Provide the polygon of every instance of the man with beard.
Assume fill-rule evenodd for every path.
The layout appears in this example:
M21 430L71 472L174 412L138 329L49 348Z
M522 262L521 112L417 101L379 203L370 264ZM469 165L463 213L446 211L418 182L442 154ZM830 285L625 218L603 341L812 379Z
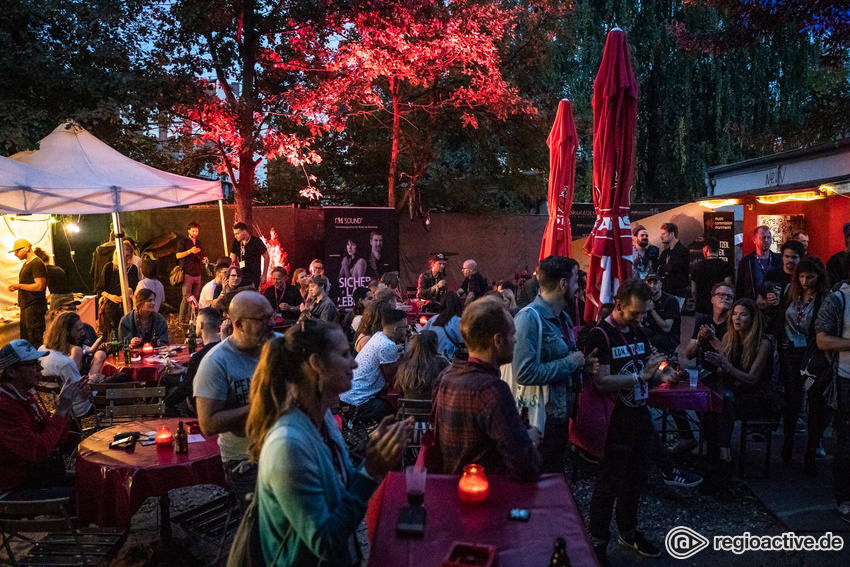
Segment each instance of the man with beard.
M420 275L418 281L417 298L428 301L439 301L447 290L447 282L445 278L445 273L447 260L445 254L438 253L431 259L429 269Z
M658 247L650 244L648 232L642 224L636 224L632 226L633 244L633 264L635 276L643 280L647 273L655 271L660 253Z
M765 280L766 273L775 268L781 268L782 262L779 254L774 253L770 249L772 242L772 236L769 226L762 225L753 230L753 241L755 245L755 251L743 257L738 265L735 294L737 299L747 298L756 300L758 296L758 289Z
M595 353L588 355L587 360L582 352L577 350L572 329L572 322L564 309L573 302L577 291L578 265L574 259L558 256L549 256L542 261L537 270L537 278L540 284L540 293L530 305L518 312L515 318L516 328L516 344L513 363L513 373L519 385L549 385L549 399L546 405L546 419L543 440L540 446L543 472L564 473L564 457L568 435L568 421L572 411L575 396L573 382L578 371L585 367L592 368L596 362Z

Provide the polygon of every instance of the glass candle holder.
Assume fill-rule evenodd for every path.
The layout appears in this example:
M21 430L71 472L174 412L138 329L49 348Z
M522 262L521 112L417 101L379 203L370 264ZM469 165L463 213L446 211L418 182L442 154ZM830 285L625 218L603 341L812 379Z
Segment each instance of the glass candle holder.
M155 444L158 446L170 446L172 443L172 433L169 427L165 426L160 426L157 431L155 438Z
M489 485L482 466L475 464L471 464L464 467L464 472L458 483L458 495L461 501L467 504L475 505L482 504L488 498L489 492Z
M145 354L153 354L154 350L153 345L150 343L144 343L143 347L142 348L142 353Z

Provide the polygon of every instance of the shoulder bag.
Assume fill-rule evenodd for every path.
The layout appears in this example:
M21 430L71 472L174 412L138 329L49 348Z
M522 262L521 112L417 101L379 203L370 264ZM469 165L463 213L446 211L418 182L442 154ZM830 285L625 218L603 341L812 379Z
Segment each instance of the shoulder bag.
M519 384L514 374L512 363L501 365L501 379L509 385L518 409L527 408L529 424L543 433L545 428L546 414L545 407L549 397L549 387L544 385L527 385ZM538 324L538 346L535 359L538 365L541 361L543 330L542 320L539 314L529 306L520 311L527 311L533 312Z
M259 521L258 493L255 489L234 536L227 562L225 567L266 567L266 563L263 555L260 536ZM276 563L283 549L283 543L281 541L272 564Z

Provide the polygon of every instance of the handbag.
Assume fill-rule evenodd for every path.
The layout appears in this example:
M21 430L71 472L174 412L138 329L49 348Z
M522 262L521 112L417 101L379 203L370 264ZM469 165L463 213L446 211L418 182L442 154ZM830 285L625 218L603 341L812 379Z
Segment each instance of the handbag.
M267 566L262 550L259 526L259 520L258 493L256 489L253 494L235 534L227 561L226 567L263 567ZM283 542L282 540L271 564L276 563L283 549Z
M172 286L176 286L182 284L184 279L184 273L182 268L180 265L176 265L169 275L169 280Z
M500 366L501 378L510 388L519 411L521 412L523 408L527 408L529 425L537 428L542 434L545 428L546 414L545 407L549 397L549 387L542 385L527 385L519 384L515 377L512 364L508 363ZM538 347L536 355L536 363L539 364L541 360L543 329L542 320L535 310L529 307L523 308L534 313L538 323Z
M807 391L816 384L821 385L828 381L831 381L833 370L833 356L829 353L818 348L816 340L809 340L805 353L801 361L800 368L800 372L804 379ZM819 297L814 306L808 337L814 337L814 324L822 301Z

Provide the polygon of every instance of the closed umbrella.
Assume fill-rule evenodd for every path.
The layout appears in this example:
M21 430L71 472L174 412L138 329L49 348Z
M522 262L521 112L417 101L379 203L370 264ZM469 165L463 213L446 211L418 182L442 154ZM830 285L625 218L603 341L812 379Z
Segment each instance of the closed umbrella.
M542 240L540 255L540 260L551 255L570 256L571 230L569 217L574 195L575 168L578 139L570 101L565 99L560 101L554 123L547 140L550 157L550 168L548 190L548 209L549 219Z
M593 110L593 201L596 213L596 221L584 249L591 256L587 281L587 299L584 319L593 322L602 304L612 302L620 283L632 275L632 244L629 215L634 178L634 150L638 95L638 85L632 66L627 35L622 29L614 28L607 37L601 65L594 84Z

